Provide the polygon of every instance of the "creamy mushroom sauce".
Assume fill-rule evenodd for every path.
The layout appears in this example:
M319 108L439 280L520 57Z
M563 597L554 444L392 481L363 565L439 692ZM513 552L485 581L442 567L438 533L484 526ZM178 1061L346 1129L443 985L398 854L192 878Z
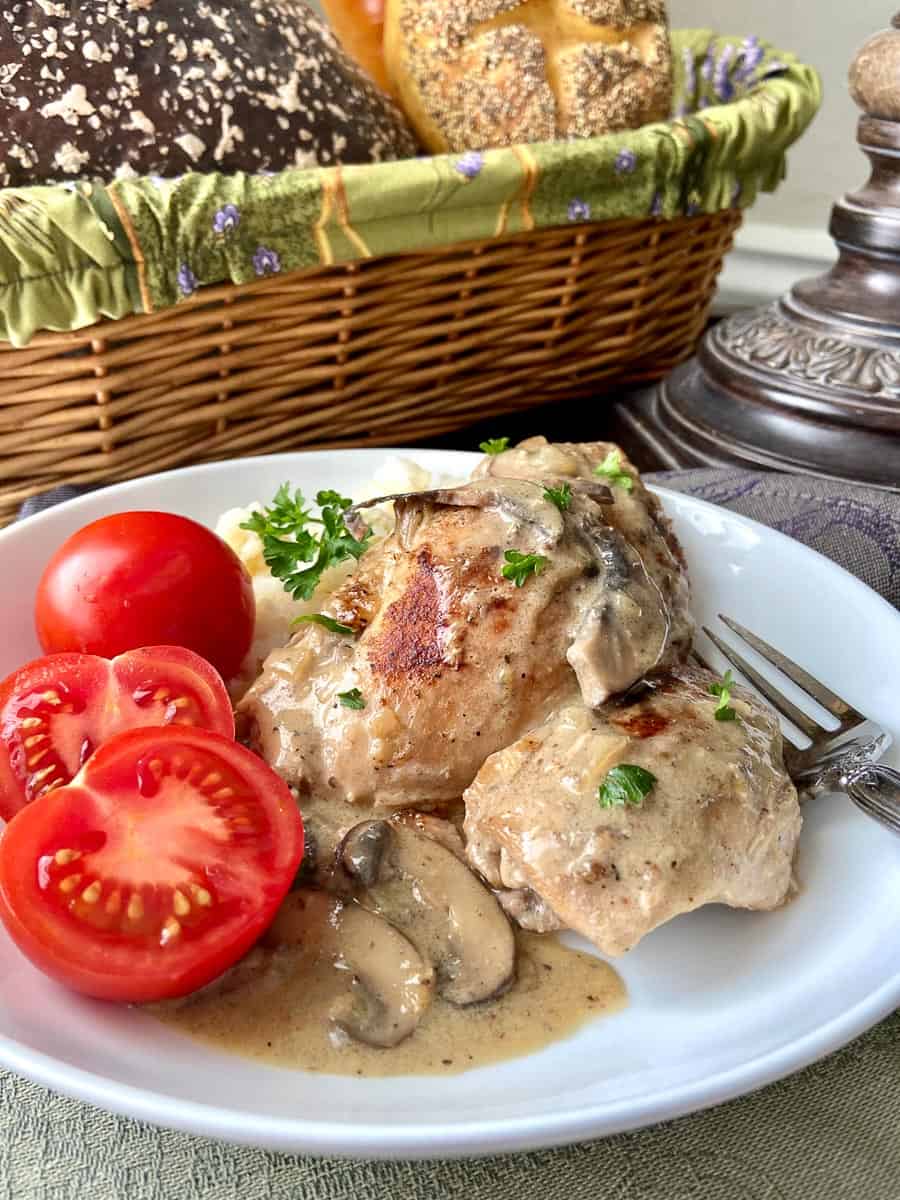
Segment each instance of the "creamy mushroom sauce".
M349 583L330 597L329 614L362 633L354 642L311 626L272 656L238 709L247 734L268 762L299 787L310 844L306 881L330 887L329 864L348 829L373 817L372 805L440 808L457 799L483 761L579 692L594 707L647 674L680 661L691 641L687 578L680 552L657 502L632 473L631 487L604 489L592 471L611 446L555 447L535 439L485 462L470 485L398 499L396 534L369 550ZM399 831L387 881L357 877L356 899L365 894L366 909L307 890L306 917L322 905L333 905L328 920L308 920L295 908L298 936L272 937L219 985L177 1004L154 1009L164 1023L210 1044L276 1065L346 1075L451 1074L533 1052L624 1006L627 994L619 976L605 961L566 946L552 934L515 931L515 944L487 927L483 941L491 948L460 983L459 928L447 926L448 911L476 913L491 893L449 906L442 879L464 853L453 822L425 814L418 829L450 852L452 861L420 872L403 867L411 852ZM501 576L502 553L507 548L548 555L548 564L522 591L508 588ZM411 1034L388 1048L363 1042L346 1032L362 1025L358 1000L368 987L395 1007L372 1007L378 1038L415 1026ZM573 496L565 512L549 502L542 485L548 479L571 480ZM365 712L347 712L336 697L356 686L366 697ZM484 1001L454 1004L441 996L480 987ZM368 906L382 915L394 939L379 934ZM549 910L535 915L549 929L557 919ZM505 989L513 953L517 962L514 983Z
M377 1049L345 1037L329 1037L329 1015L341 983L330 961L311 956L299 946L279 949L264 970L253 973L227 993L204 992L178 1005L154 1005L153 1014L168 1026L215 1047L280 1067L343 1075L380 1076L453 1074L534 1052L569 1035L591 1019L621 1010L626 1002L625 986L616 972L604 961L566 946L554 936L518 933L517 980L511 989L498 999L469 1007L457 1007L437 997L413 1034L394 1048Z

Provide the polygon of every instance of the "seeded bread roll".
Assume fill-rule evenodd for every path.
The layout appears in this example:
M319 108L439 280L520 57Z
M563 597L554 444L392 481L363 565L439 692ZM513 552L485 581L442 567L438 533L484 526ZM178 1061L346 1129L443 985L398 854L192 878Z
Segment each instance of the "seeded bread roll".
M288 166L367 162L408 156L416 152L415 140L400 113L341 50L330 32L301 0L39 0L33 2L8 1L0 13L0 186L11 186L84 177L108 179L137 174L177 175L189 171L275 171Z
M637 127L670 116L672 71L664 0L387 0L385 54L388 70L408 116L424 145L432 152L460 151L527 142L593 136Z

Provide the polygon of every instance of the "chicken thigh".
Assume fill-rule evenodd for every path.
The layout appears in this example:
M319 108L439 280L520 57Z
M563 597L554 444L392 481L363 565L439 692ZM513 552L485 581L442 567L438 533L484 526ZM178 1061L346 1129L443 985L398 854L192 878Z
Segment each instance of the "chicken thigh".
M672 629L681 619L641 555L605 517L616 506L601 480L573 479L568 505L555 504L540 481L500 477L477 480L458 488L396 497L395 533L367 550L355 575L327 601L327 615L347 632L316 625L305 626L285 649L275 651L239 708L253 742L274 768L303 793L358 804L429 807L459 798L489 755L509 744L564 702L600 703L681 655L687 647L672 641Z
M684 555L660 502L644 485L638 473L617 445L610 443L550 443L542 435L525 440L515 447L496 455L486 456L473 473L474 478L504 478L525 479L558 485L581 480L609 482L612 502L604 512L604 520L619 532L639 558L648 582L658 589L670 620L665 647L660 657L659 668L675 665L687 656L693 635L693 625L689 612L690 590ZM602 703L604 698L597 694L584 697L589 706ZM597 475L598 468L609 473Z
M577 703L562 706L546 722L488 760L467 792L464 830L469 861L497 888L508 912L539 915L548 929L555 913L559 925L580 932L606 954L619 955L634 947L645 934L678 914L713 902L746 909L772 909L783 903L792 886L792 864L802 821L796 791L783 766L781 733L775 716L751 693L737 686L731 694L735 719L716 719L717 700L709 690L716 677L684 666L659 681L636 702L596 713ZM643 769L654 782L645 796L599 793L612 768L625 765Z

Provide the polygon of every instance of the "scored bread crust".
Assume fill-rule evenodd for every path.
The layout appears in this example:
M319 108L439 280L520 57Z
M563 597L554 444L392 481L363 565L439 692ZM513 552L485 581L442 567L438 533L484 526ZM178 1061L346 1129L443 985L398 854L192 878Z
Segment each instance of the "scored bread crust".
M388 0L385 27L385 56L388 72L410 121L428 151L438 153L605 134L637 127L670 116L672 89L672 66L664 0Z

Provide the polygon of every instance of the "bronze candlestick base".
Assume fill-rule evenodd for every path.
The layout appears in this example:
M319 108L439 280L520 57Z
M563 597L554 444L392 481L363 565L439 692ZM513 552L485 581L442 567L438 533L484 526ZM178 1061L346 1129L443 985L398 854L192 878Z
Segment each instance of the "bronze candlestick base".
M734 315L708 330L695 357L630 405L618 405L617 417L662 463L671 466L743 464L853 480L900 492L900 13L890 29L872 38L857 55L850 72L851 93L865 113L859 123L858 142L872 164L872 174L864 188L836 202L829 229L838 247L839 260L827 275L800 283L774 304Z

